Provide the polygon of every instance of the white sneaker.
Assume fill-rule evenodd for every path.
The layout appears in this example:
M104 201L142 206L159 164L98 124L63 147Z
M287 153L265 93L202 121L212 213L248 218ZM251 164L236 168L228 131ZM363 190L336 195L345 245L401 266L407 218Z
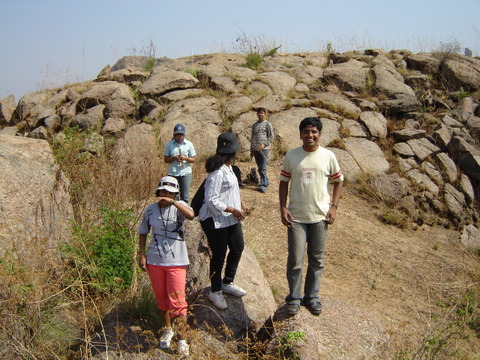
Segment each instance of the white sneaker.
M228 307L225 299L221 290L216 292L210 292L208 296L208 297L213 304L218 308L223 310L228 308L226 307Z
M240 297L244 296L246 293L246 291L241 288L237 286L232 282L233 283L222 283L222 291L226 293L231 294L235 296Z
M189 354L189 346L186 342L186 340L179 340L178 350L178 354L185 356L188 356Z
M160 348L164 349L168 349L170 347L170 343L174 335L174 333L171 327L166 329L165 330L160 340Z

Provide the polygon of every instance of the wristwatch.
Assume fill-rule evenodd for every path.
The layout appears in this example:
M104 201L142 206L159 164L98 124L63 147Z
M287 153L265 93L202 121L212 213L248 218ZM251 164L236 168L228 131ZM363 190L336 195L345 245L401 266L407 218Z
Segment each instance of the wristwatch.
M333 207L338 208L338 205L335 203L333 203L329 206Z

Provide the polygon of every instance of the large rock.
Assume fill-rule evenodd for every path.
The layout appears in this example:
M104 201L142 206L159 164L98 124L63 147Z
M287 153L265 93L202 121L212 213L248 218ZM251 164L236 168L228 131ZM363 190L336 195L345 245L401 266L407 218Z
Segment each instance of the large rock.
M408 67L419 71L425 74L435 74L438 72L440 64L440 60L434 57L429 54L423 53L418 54L412 54L405 57L405 61L407 62Z
M425 138L420 138L422 139L416 139L408 140L407 143L411 148L417 158L421 161L425 160L428 157L435 154L440 152L441 151L437 146L433 144Z
M385 157L384 153L376 143L362 138L348 138L344 140L346 150L355 160L363 173L370 175L374 175L386 173L389 170L390 166Z
M375 84L372 89L375 93L379 94L383 94L390 98L395 99L407 97L408 98L415 98L415 94L412 88L405 84L402 76L394 69L390 67L380 66L375 66L373 69L375 76Z
M323 75L326 81L334 83L341 89L347 91L356 91L358 92L366 90L367 84L366 77L369 70L368 66L363 62L352 59L346 62L336 64L332 65L325 69Z
M204 281L204 289L198 296L197 300L192 308L193 312L193 321L199 328L206 329L215 329L218 336L224 333L224 326L232 333L234 338L239 339L244 338L248 333L257 332L274 312L276 308L276 304L268 283L264 276L259 264L251 249L246 246L243 253L237 272L235 283L239 286L246 290L247 294L243 297L239 298L232 295L225 294L228 307L226 310L218 310L207 298L210 291L210 281L208 277ZM208 269L208 263L203 265L205 269Z
M346 150L335 148L329 148L335 155L338 161L344 175L345 179L351 182L357 181L362 175L362 171L359 166L355 160Z
M69 183L54 161L50 147L47 141L4 135L0 135L0 165L2 172L0 179L0 258L8 251L27 265L34 266L40 262L51 261L58 257L58 246L68 240L70 235L69 223L73 220L73 212L68 191Z
M341 95L329 92L320 93L316 96L314 100L316 104L337 114L345 116L352 119L358 119L361 113L360 107L358 107L351 101Z
M286 95L293 90L296 84L296 79L283 72L278 71L274 72L268 72L260 74L259 78L269 84L275 94L281 94Z
M15 101L15 99L13 95L11 95L6 98L1 100L0 101L0 126L2 126L9 125L14 111L16 106Z
M467 91L476 91L480 86L480 67L476 68L467 63L453 60L446 60L441 67L441 73L445 80L448 85L453 87L456 89L463 89Z
M387 119L381 114L377 112L370 111L366 111L361 113L359 121L367 128L371 136L377 138L381 139L385 139L388 131L387 126Z
M473 225L469 225L465 226L461 235L460 239L463 245L470 249L470 250L478 252L480 249L480 230L476 227Z
M367 180L367 183L372 191L374 192L378 199L391 206L395 205L404 197L408 195L411 191L408 180L399 176L397 173L392 174L380 174L372 177Z
M105 105L106 117L127 117L133 114L135 110L135 103L129 89L128 85L112 81L106 81L104 82L96 83L86 91L78 101L76 106L77 110L77 113L83 113L90 108L97 106L100 104Z
M161 70L155 70L149 78L140 86L139 90L140 94L150 96L159 96L171 91L183 89L196 88L200 82L192 75L188 73L180 71L160 69Z

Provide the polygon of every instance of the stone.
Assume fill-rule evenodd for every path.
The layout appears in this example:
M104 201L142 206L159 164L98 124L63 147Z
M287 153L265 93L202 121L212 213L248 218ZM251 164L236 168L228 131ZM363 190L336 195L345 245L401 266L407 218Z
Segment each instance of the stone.
M377 138L381 139L385 139L387 135L388 130L387 129L387 121L385 117L380 113L371 111L367 111L361 113L359 120L368 130L371 136Z
M385 173L389 170L390 166L383 152L375 142L360 138L348 138L344 140L346 150L354 159L364 174L375 175Z

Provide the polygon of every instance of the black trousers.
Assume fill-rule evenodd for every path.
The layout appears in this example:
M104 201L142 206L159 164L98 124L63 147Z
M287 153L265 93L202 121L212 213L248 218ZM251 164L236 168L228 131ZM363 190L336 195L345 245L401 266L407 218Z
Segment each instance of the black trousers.
M240 223L225 228L215 229L212 217L201 222L201 226L207 238L208 243L212 253L210 264L211 292L216 292L221 290L222 280L222 271L228 247L229 252L226 260L225 275L223 279L223 283L228 283L233 282L244 247L244 241L242 228Z

